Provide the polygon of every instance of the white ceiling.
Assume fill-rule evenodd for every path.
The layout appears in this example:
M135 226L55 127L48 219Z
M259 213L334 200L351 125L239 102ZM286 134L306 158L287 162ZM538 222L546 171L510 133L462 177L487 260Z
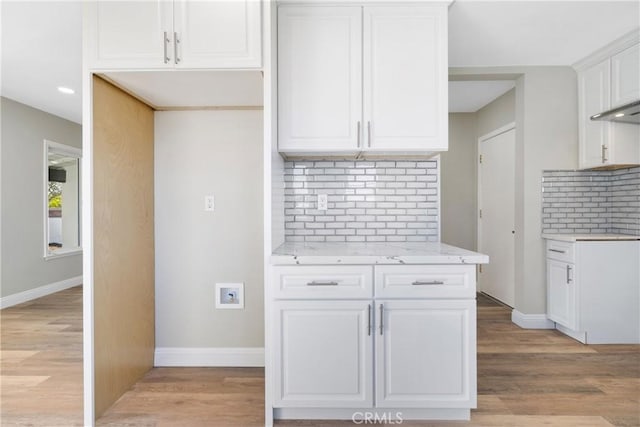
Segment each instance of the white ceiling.
M81 75L82 63L82 6L80 2L55 2L11 1L1 0L1 7L1 95L81 124L82 83ZM56 89L59 85L76 90L74 95L66 95L61 93Z
M449 63L451 67L515 66L524 65L570 65L640 25L640 2L636 0L620 1L494 1L457 0L451 6L449 12ZM81 1L12 1L2 0L1 5L2 60L1 89L2 95L76 122L81 122ZM450 102L455 109L470 109L485 101L479 98L465 106L461 101L472 101L469 91L457 91L454 84ZM472 85L470 91L487 94L485 100L489 102L495 94L490 88L478 89L478 85L491 85L486 82ZM63 95L56 90L57 86L67 86L77 91L74 95ZM232 100L225 98L224 105L230 105ZM243 105L240 98L234 105ZM460 92L461 99L456 98Z
M449 81L449 112L454 113L471 113L475 112L511 89L515 87L515 81Z

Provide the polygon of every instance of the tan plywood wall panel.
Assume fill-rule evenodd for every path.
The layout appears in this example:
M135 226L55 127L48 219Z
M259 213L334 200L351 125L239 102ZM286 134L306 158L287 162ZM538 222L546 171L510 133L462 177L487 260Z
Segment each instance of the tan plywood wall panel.
M93 78L93 99L94 199L94 347L95 369L95 409L97 418L153 366L154 346L154 166L154 113L149 107L98 77Z

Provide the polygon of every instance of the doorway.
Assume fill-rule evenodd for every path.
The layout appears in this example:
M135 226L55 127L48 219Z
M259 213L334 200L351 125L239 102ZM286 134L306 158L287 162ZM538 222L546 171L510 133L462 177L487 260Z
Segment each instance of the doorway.
M489 255L490 263L483 266L478 276L478 286L480 291L511 307L514 307L515 293L515 261L514 257L515 243L515 123L511 123L479 138L478 143L479 160L478 175L478 251Z

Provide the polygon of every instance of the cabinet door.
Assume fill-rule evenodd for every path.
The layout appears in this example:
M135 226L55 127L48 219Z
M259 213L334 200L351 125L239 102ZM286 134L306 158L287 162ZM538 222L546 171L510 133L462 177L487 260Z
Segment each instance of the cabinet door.
M600 166L607 164L610 153L607 153L609 142L610 123L601 121L591 121L590 117L595 114L609 109L610 91L610 60L606 60L580 73L578 77L579 87L579 168L586 168Z
M448 71L447 50L447 7L430 6L412 7L364 7L364 54L363 58L364 100L364 119L366 131L366 151L387 151L446 150L448 145L447 110L447 75Z
M637 44L611 57L612 86L611 97L611 107L614 108L640 99L640 44Z
M377 321L376 340L376 406L383 408L408 408L412 407L435 408L472 408L476 406L476 311L475 300L410 301L377 301L376 306Z
M280 6L279 10L278 33L278 142L280 151L293 153L336 152L356 152L360 143L362 112L361 65L361 7L346 7Z
M174 30L176 34L176 63L178 67L193 68L259 68L261 64L261 29L260 0L229 0L209 1L175 0L174 7Z
M547 317L552 320L570 329L577 330L576 307L577 303L576 294L576 285L573 281L573 264L550 259L547 259Z
M371 407L373 403L372 392L373 377L372 372L373 335L369 327L371 316L371 302L365 301L279 301L274 304L275 319L274 323L275 339L274 355L275 363L275 407Z
M158 0L154 1L104 1L86 2L86 24L91 54L89 60L93 68L164 68L172 66L172 35L173 3L169 1ZM168 42L164 40L165 32L169 38Z

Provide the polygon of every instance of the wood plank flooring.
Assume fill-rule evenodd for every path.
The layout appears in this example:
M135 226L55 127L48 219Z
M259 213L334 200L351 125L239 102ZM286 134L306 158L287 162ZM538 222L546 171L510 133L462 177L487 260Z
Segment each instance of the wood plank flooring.
M480 295L478 301L478 409L473 411L471 422L404 422L402 426L511 426L515 427L538 426L640 426L640 345L583 345L555 331L521 329L510 322L510 310ZM68 426L81 424L81 327L80 290L64 292L0 312L2 326L1 381L2 385L1 426ZM98 420L98 426L263 426L263 370L258 368L154 368ZM349 421L287 421L276 423L282 426L332 427L354 425ZM42 337L60 338L59 342L42 342ZM59 297L60 309L53 301Z
M0 310L0 426L26 426L67 427L82 424L83 397L82 377L82 287L78 286L22 304Z

